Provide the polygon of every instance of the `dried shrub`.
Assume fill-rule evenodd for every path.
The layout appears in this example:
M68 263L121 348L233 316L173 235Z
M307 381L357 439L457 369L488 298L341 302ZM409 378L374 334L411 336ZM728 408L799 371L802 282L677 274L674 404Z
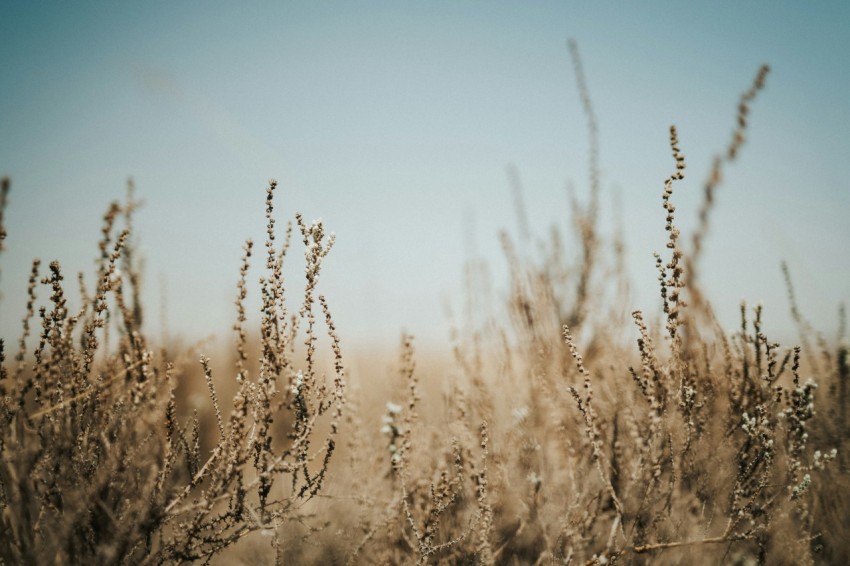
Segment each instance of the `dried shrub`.
M3 363L0 450L0 507L2 511L1 559L9 563L158 563L208 559L253 531L271 532L276 547L278 527L298 518L304 504L321 491L334 448L344 401L344 374L338 336L325 298L315 296L321 266L333 243L320 221L307 225L297 216L306 249L307 272L303 302L298 312L288 317L281 266L289 243L276 247L272 197L277 184L272 180L267 191L267 276L261 279L262 308L259 340L262 354L256 378L248 374L244 302L252 243L246 242L238 286L235 391L227 419L216 392L209 357L200 360L216 425L214 446L204 450L198 414L184 420L178 417L174 363L151 350L141 329L140 276L135 265L130 228L137 202L113 203L104 217L95 291L89 295L81 281L81 307L73 313L68 307L60 264L52 261L48 274L39 280L40 261L34 261L23 333L13 368ZM323 322L330 337L334 372L330 378L317 372L317 326ZM276 420L291 424L285 437L274 438L272 424ZM48 305L37 307L39 283L50 291ZM28 347L32 326L39 326L30 364ZM295 346L300 340L306 344L306 357L297 359Z
M722 331L696 275L724 165L741 155L752 102L765 85L769 68L763 67L739 102L731 143L714 162L687 249L674 202L687 166L676 127L668 131L674 171L661 183L667 252L655 255L660 301L658 313L630 310L621 238L605 241L598 228L599 188L598 126L576 44L570 44L580 99L588 124L590 196L586 205L573 193L571 226L577 238L576 260L568 259L566 239L557 229L536 243L523 205L518 172L510 170L520 228L519 241L502 234L510 286L502 317L488 311L489 290L478 285L481 265L469 268L468 320L452 329L452 361L446 374L424 371L410 336L403 336L395 377L381 385L366 371L347 390L339 337L327 302L316 290L321 267L334 241L319 221L308 225L299 214L277 244L271 181L266 200L265 274L260 280L260 333L251 339L245 305L253 243L246 241L237 284L234 363L232 406L222 407L210 359L203 356L195 372L211 403L206 413L187 413L176 384L179 362L151 349L141 327L140 281L130 229L135 200L111 206L104 218L98 268L92 294L80 280L81 308L71 312L59 263L33 263L21 339L10 364L0 341L0 511L0 559L9 563L138 563L207 560L226 551L226 562L417 564L751 564L849 563L850 551L843 533L850 517L847 465L849 358L843 307L836 346L815 332L796 303L789 267L783 265L791 311L800 333L800 346L783 347L763 333L763 309L742 304L739 330ZM294 231L302 236L306 263L303 299L290 311L282 271ZM248 534L269 534L272 544L259 549ZM0 235L9 184L4 180L0 205ZM49 289L48 302L38 302L42 288Z

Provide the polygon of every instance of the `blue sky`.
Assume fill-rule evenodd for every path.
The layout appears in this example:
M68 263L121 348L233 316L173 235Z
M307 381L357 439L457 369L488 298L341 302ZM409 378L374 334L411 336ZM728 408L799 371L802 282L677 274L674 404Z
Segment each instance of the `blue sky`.
M262 242L264 188L269 177L280 180L279 221L300 211L309 219L321 216L339 240L327 263L322 289L335 309L341 334L351 343L395 343L402 329L438 344L449 334L443 303L460 304L462 266L471 247L491 262L497 287L505 279L497 233L515 225L506 166L519 168L531 219L542 236L553 222L567 226L566 184L587 193L585 125L565 44L568 36L578 40L600 128L603 207L621 198L637 308L658 308L652 251L664 247L662 185L671 168L666 129L675 122L688 163L688 177L674 196L683 233L694 227L701 188L712 158L729 141L737 99L763 62L772 66L767 88L754 105L748 143L720 190L702 272L721 320L732 326L740 299L765 302L768 327L785 334L790 323L779 262L789 261L802 309L817 326L834 333L837 305L849 297L850 226L847 222L850 142L850 65L850 9L845 2L582 3L576 2L341 2L201 3L147 2L0 2L0 173L12 176L6 253L1 258L0 334L10 340L17 336L30 259L60 259L66 272L91 271L102 213L132 175L145 204L137 219L137 235L146 260L146 295L151 313L159 313L160 289L166 287L170 329L186 336L227 333L234 318L233 300L241 245L249 235Z

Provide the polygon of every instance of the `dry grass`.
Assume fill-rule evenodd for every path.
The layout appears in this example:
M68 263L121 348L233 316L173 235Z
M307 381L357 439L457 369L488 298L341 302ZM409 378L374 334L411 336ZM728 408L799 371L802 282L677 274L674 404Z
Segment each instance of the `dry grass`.
M143 333L131 228L135 200L112 204L104 218L99 263L90 293L80 275L81 309L70 312L60 263L52 262L45 275L34 261L20 343L9 360L3 342L0 381L0 559L4 563L167 563L213 559L244 562L385 564L848 563L850 554L844 531L850 519L847 448L848 348L843 336L831 347L800 314L786 268L791 307L801 333L801 346L783 347L762 333L762 308L741 305L741 330L731 335L720 329L695 275L723 165L741 154L750 104L766 83L766 66L742 97L731 143L714 164L689 250L683 249L674 200L686 166L675 126L669 129L673 171L663 185L661 203L666 213L667 252L656 256L662 309L659 315L628 311L621 242L606 243L597 230L598 180L596 120L575 44L571 44L581 102L588 118L591 199L586 206L574 199L572 217L581 253L570 263L560 233L540 242L540 257L523 257L508 234L502 240L510 268L506 325L485 309L456 327L450 371L418 370L413 337L403 336L395 376L377 388L352 376L348 389L340 342L329 307L317 287L322 264L334 241L319 221L308 225L298 214L279 244L273 214L274 181L266 191L267 230L260 327L252 339L244 306L254 245L247 241L238 278L233 366L225 380L216 377L207 356L189 366L175 352L156 351ZM296 229L305 249L304 293L291 311L281 270ZM186 382L207 389L208 410L193 414L185 407ZM521 238L532 238L519 200ZM9 182L4 179L0 211L5 209ZM470 304L481 289L471 277Z
M130 227L135 204L131 196L125 204L112 204L104 218L95 290L89 295L80 276L81 307L76 313L68 309L59 262L51 262L48 275L39 280L40 261L34 261L23 335L11 368L4 363L2 375L0 497L3 515L0 555L8 563L143 563L178 562L208 558L254 531L272 532L273 547L281 547L276 531L288 521L298 520L304 504L322 490L342 414L344 383L338 340L325 299L314 296L321 265L333 242L319 221L309 225L296 218L305 245L308 269L303 301L298 311L288 315L280 269L290 240L276 247L272 200L275 182L269 184L267 199L266 275L261 281L262 304L259 367L254 376L247 370L243 306L252 242L246 243L237 296L235 392L226 420L216 392L208 357L200 359L215 422L212 446L205 449L198 414L180 420L175 395L175 365L150 348L139 324L143 308L138 302L137 275L129 229L118 230L119 221ZM334 368L331 378L316 373L317 316L325 320ZM50 289L49 303L36 309L38 283ZM28 339L34 325L38 327L32 362L28 361ZM295 362L295 344L304 341L308 354ZM275 420L284 425L285 434L273 435Z

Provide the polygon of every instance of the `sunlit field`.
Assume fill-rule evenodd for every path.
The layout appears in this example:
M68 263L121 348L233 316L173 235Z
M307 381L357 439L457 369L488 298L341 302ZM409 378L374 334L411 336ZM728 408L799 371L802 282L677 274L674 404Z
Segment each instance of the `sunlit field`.
M571 564L848 564L850 512L850 364L844 307L837 298L830 321L811 320L795 284L801 275L789 261L763 280L786 299L782 318L758 302L716 304L704 256L716 242L714 214L737 201L723 192L728 178L745 171L763 100L772 96L772 67L755 67L728 96L728 111L711 119L723 123L729 140L708 157L708 175L691 175L688 131L674 123L656 135L667 144L666 172L644 196L664 220L654 226L660 250L643 249L651 276L640 282L627 266L624 226L629 216L605 192L598 112L584 46L570 39L563 54L584 124L570 134L581 139L587 158L572 169L587 172L571 191L567 220L551 227L530 214L518 169L508 170L514 222L492 237L502 253L496 264L470 254L450 298L443 338L421 342L411 325L390 346L373 339L370 318L339 318L332 291L346 283L346 271L332 268L338 248L358 233L335 234L333 223L305 216L288 205L286 183L272 179L246 193L264 218L257 239L243 240L241 256L220 256L229 269L231 328L205 339L167 328L169 302L151 303L138 220L153 204L142 182L118 188L100 218L77 218L82 233L100 233L90 244L93 269L78 274L58 261L33 259L24 294L3 294L4 313L20 313L15 333L0 340L0 564ZM18 199L17 178L3 177L0 198L0 285L19 274L6 267ZM651 308L635 305L634 286L653 288ZM424 243L403 243L409 254L427 253ZM773 337L765 320L789 320ZM615 218L613 231L603 227L603 218ZM54 257L48 244L38 257Z

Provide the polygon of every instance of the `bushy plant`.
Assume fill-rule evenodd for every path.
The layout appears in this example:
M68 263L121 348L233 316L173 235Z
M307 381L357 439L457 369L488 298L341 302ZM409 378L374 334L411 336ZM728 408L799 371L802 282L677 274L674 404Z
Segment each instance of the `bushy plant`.
M104 218L92 291L81 274L79 309L70 309L60 263L33 263L20 341L10 360L0 340L0 559L5 563L172 563L226 557L226 561L269 559L279 563L484 564L848 563L850 553L843 531L849 519L847 464L848 346L842 335L834 346L814 332L797 308L788 268L784 267L792 313L801 330L801 346L784 348L762 332L762 308L740 305L741 328L732 334L722 330L696 276L724 166L741 155L752 102L764 87L769 68L763 67L739 101L731 141L713 164L688 248L684 246L674 199L687 167L678 130L668 130L674 170L662 184L661 203L666 214L667 252L656 255L661 311L629 313L620 239L607 243L598 230L599 187L597 123L576 45L570 44L580 97L588 122L590 197L586 205L574 197L572 223L578 242L577 260L569 261L564 237L556 229L538 245L539 255L523 255L509 234L502 237L510 288L502 317L486 308L453 330L451 371L420 378L412 336L403 336L397 376L381 386L346 376L339 337L326 300L316 290L322 265L335 239L319 221L308 224L297 214L279 245L275 228L272 181L267 190L265 260L258 333L252 340L245 307L253 242L245 242L237 289L231 404L221 405L209 358L201 357L194 377L207 388L208 410L189 414L177 393L177 364L144 333L131 225L137 202L113 203ZM282 269L295 225L305 246L305 290L296 310L289 307ZM522 240L533 239L515 181ZM4 179L0 204L0 238L9 186ZM259 548L251 533L269 534L272 545Z

